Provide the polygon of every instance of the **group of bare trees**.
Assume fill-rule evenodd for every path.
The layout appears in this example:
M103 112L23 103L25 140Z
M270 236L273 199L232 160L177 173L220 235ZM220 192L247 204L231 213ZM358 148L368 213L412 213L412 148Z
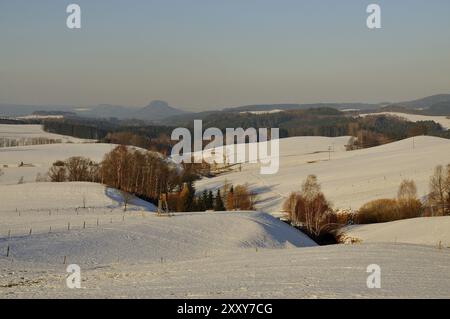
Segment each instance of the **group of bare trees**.
M105 156L100 166L100 171L99 176L101 183L108 185L117 189L131 193L143 198L150 199L157 202L161 194L167 193L181 187L182 183L182 177L177 170L175 166L171 166L160 154L152 152L138 150L121 145L117 147Z
M104 160L97 164L88 158L80 157L72 157L63 161L58 161L53 164L48 173L49 179L53 182L77 181L96 182L104 184L117 189L123 194L133 194L137 196L156 203L160 200L163 193L166 197L169 193L179 194L183 189L183 184L187 181L192 182L195 178L196 170L191 165L188 169L180 170L157 152L144 151L130 147L120 145L105 155ZM123 195L124 201L127 196Z
M358 211L354 220L357 224L362 224L379 223L411 218L420 217L424 215L425 207L418 197L417 192L417 188L415 182L412 180L404 179L400 185L397 194L397 198L387 199L379 199L371 201L363 205Z
M316 176L314 175L309 175L303 183L300 192L292 192L284 204L284 210L288 213L288 218L293 225L302 227L308 235L314 238L318 238L332 229L336 223L336 215L332 209L330 204L322 192Z
M430 192L428 196L428 205L431 215L450 215L450 164L445 168L441 165L436 167L433 175L430 180Z
M71 182L78 181L97 182L99 179L99 173L100 165L87 158L83 157L72 157L64 161L58 161L53 164L48 173L50 181L55 182L64 182L68 181Z
M440 165L435 168L434 173L430 179L429 190L428 197L422 202L418 197L416 184L411 180L404 180L400 185L396 199L378 199L367 203L361 207L357 213L356 222L361 224L385 222L402 219L420 217L441 216L450 215L450 164L445 167Z

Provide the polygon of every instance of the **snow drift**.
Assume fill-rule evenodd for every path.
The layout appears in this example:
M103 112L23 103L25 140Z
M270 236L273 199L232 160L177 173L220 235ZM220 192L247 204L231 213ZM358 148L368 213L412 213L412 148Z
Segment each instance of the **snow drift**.
M416 218L383 223L363 225L354 225L346 227L343 232L348 242L352 239L358 239L365 243L402 243L424 245L436 246L444 248L450 247L450 216L434 217Z

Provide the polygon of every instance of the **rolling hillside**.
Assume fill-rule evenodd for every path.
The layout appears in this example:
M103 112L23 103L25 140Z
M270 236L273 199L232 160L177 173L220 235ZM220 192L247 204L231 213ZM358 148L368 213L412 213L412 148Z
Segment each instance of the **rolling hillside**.
M215 177L198 181L196 187L199 192L206 188L218 189L226 182L234 184L248 184L259 196L257 206L260 210L276 213L281 211L283 202L290 192L300 189L302 181L310 174L316 174L325 194L332 202L335 208L356 209L368 201L379 198L395 197L401 181L406 178L412 179L416 182L420 196L425 196L428 191L429 179L436 165L447 165L450 161L450 140L435 137L421 136L376 147L353 151L345 151L344 146L349 138L294 137L280 140L280 168L278 173L273 175L260 175L260 164L242 164L242 172L237 169L233 172ZM329 148L333 149L334 144L334 151L328 152Z

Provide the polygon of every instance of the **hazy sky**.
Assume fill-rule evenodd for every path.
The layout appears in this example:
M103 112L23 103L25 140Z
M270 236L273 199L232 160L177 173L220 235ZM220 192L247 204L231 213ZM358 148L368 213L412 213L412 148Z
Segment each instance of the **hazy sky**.
M300 103L338 101L399 101L439 93L450 93L450 0L388 0L384 1L342 0L136 0L38 0L0 0L0 103L91 105L103 103L136 106L142 106L155 99L164 99L172 105L194 110L261 103ZM366 26L366 6L376 2L382 7L382 30L369 30ZM66 6L71 3L80 4L82 11L82 30L69 30L66 26Z

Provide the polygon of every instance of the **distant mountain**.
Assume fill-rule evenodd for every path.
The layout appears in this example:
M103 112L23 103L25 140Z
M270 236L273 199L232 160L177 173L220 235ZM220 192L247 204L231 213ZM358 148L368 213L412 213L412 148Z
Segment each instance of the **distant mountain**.
M411 101L400 102L392 104L385 106L379 110L386 111L392 111L408 113L427 115L450 116L450 94L439 94Z
M152 102L142 108L135 108L123 106L103 104L83 110L78 110L77 114L83 116L104 118L131 119L137 119L145 121L158 121L171 116L186 114L187 112L181 110L170 106L167 102L158 100Z
M148 105L140 109L134 113L134 117L138 119L143 119L153 121L157 121L173 116L180 115L188 113L188 112L172 107L165 101L155 100Z
M436 104L446 102L450 102L450 94L437 94L439 95L434 95L419 99L416 100L403 102L395 103L397 105L404 106L410 108L421 109L419 108L426 109L427 109L431 107Z
M339 110L380 111L382 107L386 107L399 110L403 109L407 112L412 113L435 115L450 115L450 94L439 94L415 100L395 103L324 103L302 104L268 104L250 105L226 108L222 110L213 110L196 113L189 112L170 106L167 102L158 100L154 101L142 108L106 104L102 104L95 106L82 107L76 106L56 106L22 105L0 104L0 116L8 117L23 116L30 115L37 111L52 112L58 111L75 113L78 117L101 118L107 119L114 118L121 120L137 120L162 123L168 124L183 123L187 120L199 119L211 116L218 116L225 113L256 112L261 112L275 110L302 110L314 108L333 108Z
M442 115L449 116L450 114L450 101L444 101L446 102L441 102L434 104L428 109L427 108L427 113L431 115Z

